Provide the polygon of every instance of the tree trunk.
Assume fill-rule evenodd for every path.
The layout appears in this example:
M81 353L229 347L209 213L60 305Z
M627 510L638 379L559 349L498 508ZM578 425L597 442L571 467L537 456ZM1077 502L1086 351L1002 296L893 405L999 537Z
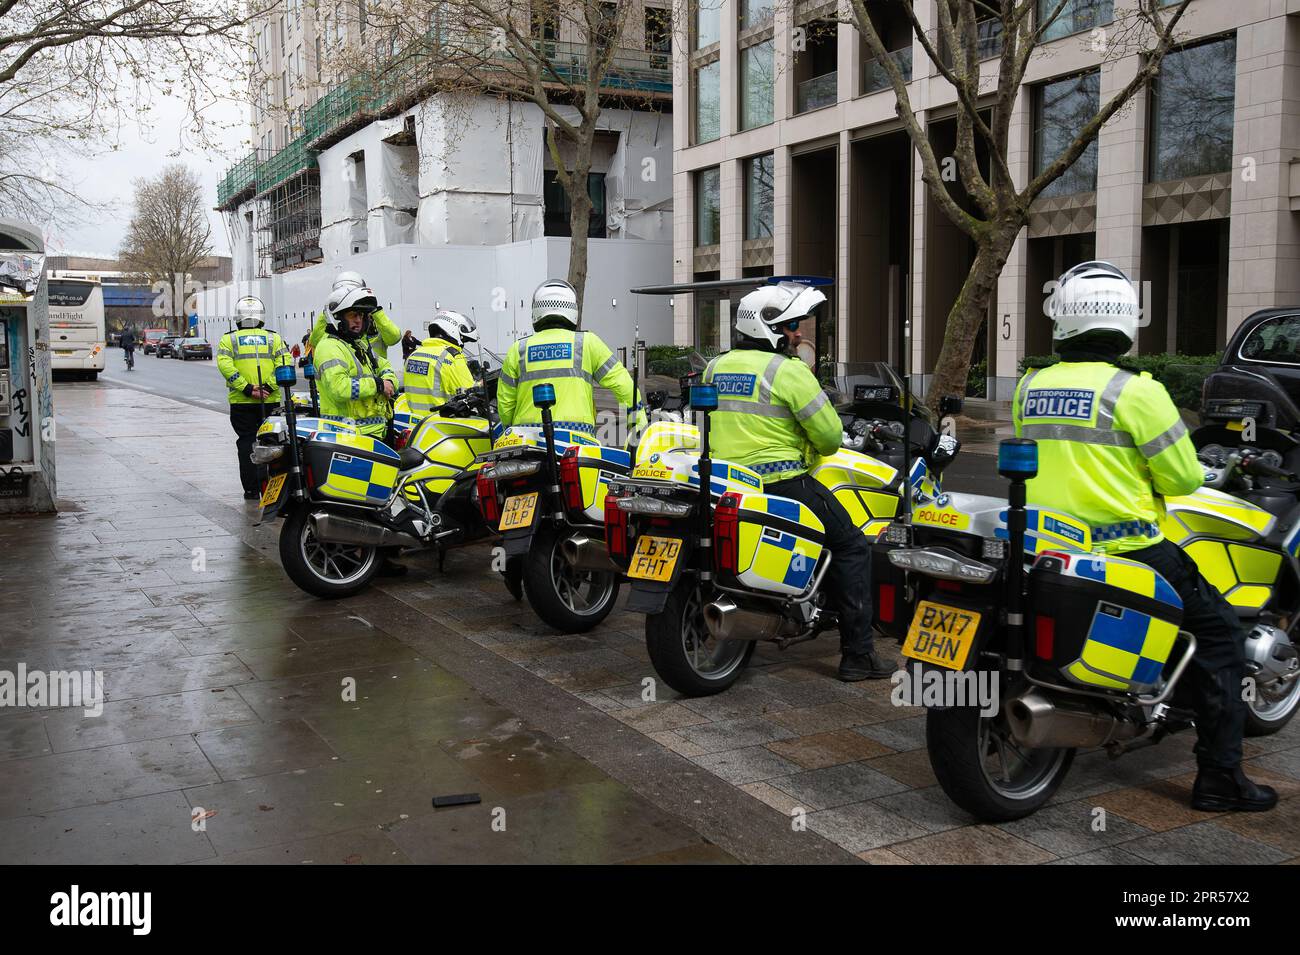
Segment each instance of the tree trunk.
M988 316L988 309L1001 272L1023 223L1018 222L990 233L979 246L975 259L947 318L943 343L927 394L927 402L933 406L944 396L965 397L967 378L976 337L982 324Z
M588 269L588 231L591 211L593 206L588 189L588 178L591 167L591 151L595 133L584 129L584 142L576 144L574 167L570 172L569 198L571 207L570 214L571 248L567 281L576 289L580 315L585 295L585 285Z

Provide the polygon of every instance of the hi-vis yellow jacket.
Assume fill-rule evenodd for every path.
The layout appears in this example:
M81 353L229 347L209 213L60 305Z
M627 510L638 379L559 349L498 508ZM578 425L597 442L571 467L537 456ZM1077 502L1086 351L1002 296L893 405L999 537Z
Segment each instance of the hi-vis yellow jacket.
M435 337L427 339L406 359L403 392L407 395L410 411L425 416L460 391L474 387L474 380L462 349L447 340Z
M1013 400L1013 418L1017 436L1038 442L1039 471L1027 486L1028 502L1068 513L1092 525L1094 547L1110 554L1148 547L1164 538L1158 523L1164 512L1161 497L1189 494L1204 483L1204 474L1184 423L1164 387L1147 373L1135 374L1105 362L1064 362L1030 371L1018 383Z
M842 444L842 422L819 382L800 358L759 349L737 349L714 358L705 369L701 382L717 386L719 408L711 414L711 451L716 457L752 468L770 482L796 477L807 470L815 454L833 454Z
M555 387L556 403L551 412L557 428L580 431L594 436L596 432L593 387L599 385L610 390L625 408L635 408L635 428L645 428L646 416L629 373L595 332L575 331L563 328L549 328L515 342L504 359L498 380L497 405L502 426L542 424L541 410L533 404L532 389L537 384L548 381Z
M396 389L396 378L388 359L371 353L365 339L357 339L355 350L352 343L328 333L314 350L321 416L330 420L345 420L355 423L361 433L383 439L392 416L392 403L382 393L383 389L376 379L391 381Z
M292 357L278 333L262 328L252 329L235 329L222 336L217 347L216 365L227 385L229 404L274 404L280 400L280 390L275 379L275 367L292 363ZM270 389L270 395L265 401L245 394L245 387L258 388L259 384Z

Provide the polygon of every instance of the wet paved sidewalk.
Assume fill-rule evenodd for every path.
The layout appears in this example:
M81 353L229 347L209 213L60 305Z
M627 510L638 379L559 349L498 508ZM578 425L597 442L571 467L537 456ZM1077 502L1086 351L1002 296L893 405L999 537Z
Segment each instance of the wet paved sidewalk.
M1054 804L1027 820L1001 826L978 825L946 801L928 768L921 711L892 706L887 683L843 685L834 679L835 645L829 637L782 653L761 646L740 684L717 698L682 700L660 683L654 701L643 699L644 680L654 676L644 651L640 616L619 612L588 636L556 636L505 593L482 547L452 552L443 573L424 555L407 558L412 573L343 602L315 601L286 581L275 557L275 527L254 528L255 511L240 502L230 429L224 415L105 384L57 388L60 516L0 522L0 670L101 668L108 702L99 718L73 710L0 709L0 861L282 862L581 861L987 863L1300 862L1300 725L1247 744L1250 773L1282 789L1284 801L1274 813L1232 817L1194 813L1187 806L1194 766L1187 736L1111 761L1102 753L1081 754ZM432 809L432 795L481 792L478 806ZM197 833L190 820L197 807L207 815ZM342 698L347 679L355 680L355 700Z

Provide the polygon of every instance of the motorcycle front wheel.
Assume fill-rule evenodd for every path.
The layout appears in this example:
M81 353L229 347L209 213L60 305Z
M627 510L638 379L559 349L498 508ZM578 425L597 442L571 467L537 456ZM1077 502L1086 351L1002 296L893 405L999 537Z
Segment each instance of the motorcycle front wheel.
M736 681L747 665L757 644L747 640L717 640L708 631L703 614L705 601L693 575L685 575L674 585L661 613L646 616L646 643L651 662L659 676L673 689L689 698L711 695L724 691Z
M309 508L299 506L285 518L279 538L279 551L283 567L292 581L304 591L324 599L334 599L354 595L368 587L383 561L377 547L324 543L317 539L309 517Z
M533 609L544 622L558 631L571 634L589 631L603 621L615 607L620 587L619 575L613 571L587 571L574 568L561 553L561 544L573 531L546 526L535 532L528 552L523 559L522 578L523 591Z
M942 788L953 802L980 820L988 822L1004 822L1028 816L1043 806L1054 794L1067 774L1075 753L1074 749L1025 749L1015 742L1001 713L987 718L974 706L928 710L926 724L927 747L932 768Z

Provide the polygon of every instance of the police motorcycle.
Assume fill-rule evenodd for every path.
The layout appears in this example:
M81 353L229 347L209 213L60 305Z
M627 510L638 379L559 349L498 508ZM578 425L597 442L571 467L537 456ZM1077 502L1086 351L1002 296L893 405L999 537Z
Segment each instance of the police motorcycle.
M283 519L279 543L281 562L291 580L303 590L321 598L343 598L364 590L381 567L384 548L437 548L440 558L448 548L486 539L490 533L474 503L476 456L490 448L492 431L490 402L495 391L495 376L474 388L460 392L432 414L394 419L402 430L392 445L358 432L349 422L302 416L289 391L296 377L293 366L282 366L275 373L284 397L281 412L260 427L253 453L254 462L268 466L268 477L261 499L261 520Z
M646 614L646 644L654 669L670 687L688 696L721 693L739 678L760 640L772 642L782 649L836 628L836 617L820 587L834 555L825 548L821 521L800 502L763 493L763 479L751 468L712 458L709 449L709 413L717 407L716 387L687 380L689 404L701 424L655 422L641 439L630 475L610 482L604 516L607 551L632 582L626 609ZM887 364L840 366L837 407L844 429L842 449L813 463L811 476L829 487L867 537L874 537L913 501L927 501L939 493L941 472L957 454L959 442L937 432L935 415L905 394L901 381ZM960 403L953 398L940 407L943 415L957 413Z
M872 584L877 629L901 641L905 667L902 698L927 708L926 734L930 763L944 792L962 808L985 821L1005 821L1032 814L1055 794L1079 749L1103 748L1113 757L1160 742L1168 734L1191 727L1192 713L1174 704L1173 694L1196 648L1195 635L1181 629L1183 606L1172 586L1146 564L1092 552L1092 528L1068 514L1026 506L1025 483L1037 473L1037 446L1031 441L1010 438L1000 446L998 471L1010 481L1009 501L979 495L943 494L914 512L911 523L892 523L873 545ZM1207 486L1190 495L1165 499L1164 533L1190 553L1208 577L1214 566L1245 578L1229 585L1222 573L1208 578L1231 597L1238 587L1264 610L1258 578L1284 562L1280 545L1292 532L1277 532L1274 518L1258 506L1217 489L1259 467L1258 458L1247 456L1225 467L1206 467ZM1246 650L1257 680L1294 684L1294 654L1281 648L1286 633L1267 618L1256 611ZM1285 713L1252 707L1248 733L1276 732L1295 709ZM1278 688L1273 704L1292 690Z

